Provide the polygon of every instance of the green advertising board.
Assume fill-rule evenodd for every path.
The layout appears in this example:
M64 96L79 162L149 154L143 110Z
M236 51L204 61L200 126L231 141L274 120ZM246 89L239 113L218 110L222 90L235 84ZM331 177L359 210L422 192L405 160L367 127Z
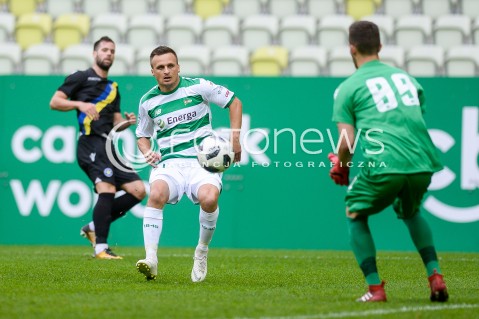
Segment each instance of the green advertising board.
M329 162L326 155L334 149L337 134L335 125L331 121L333 93L342 79L330 78L207 78L229 88L242 100L244 108L242 138L243 156L240 164L226 171L223 177L224 187L220 200L220 217L212 245L216 247L310 249L349 249L348 236L343 201L346 188L337 186L329 179ZM95 196L91 184L77 165L75 156L78 131L74 112L58 112L49 110L49 100L64 78L60 76L2 76L0 80L0 115L1 127L0 142L2 153L0 159L0 244L86 245L85 240L79 237L79 228L90 220ZM430 190L424 200L422 212L432 226L438 251L479 251L479 163L479 79L432 78L419 80L425 89L428 103L425 118L446 169L435 175ZM195 246L198 236L198 208L184 197L180 203L166 207L161 246ZM389 208L382 213L371 218L371 228L379 250L414 250L406 228ZM127 216L111 225L110 245L143 246L141 216L146 200L134 208ZM122 111L137 112L139 98L155 84L153 77L116 77L122 97ZM125 152L138 153L133 128L121 133L120 144ZM213 127L220 131L228 126L228 112L213 105ZM150 169L146 167L139 172L146 184ZM353 175L359 167L352 167Z

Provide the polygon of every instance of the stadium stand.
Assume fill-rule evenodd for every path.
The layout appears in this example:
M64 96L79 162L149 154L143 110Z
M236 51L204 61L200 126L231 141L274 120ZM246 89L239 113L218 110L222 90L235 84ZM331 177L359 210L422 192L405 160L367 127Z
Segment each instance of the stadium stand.
M304 46L311 44L316 33L316 27L317 23L315 18L313 16L305 15L294 15L292 16L287 16L282 18L280 24L278 36L278 40L281 45L289 50L297 47Z
M476 76L479 72L479 46L474 46L469 45L465 46L460 46L452 47L446 52L445 63L445 75L451 77L471 77Z
M52 29L52 19L50 15L43 13L28 13L20 16L16 24L15 30L15 34L16 42L21 46L22 50L26 49L30 46L36 44L43 43L51 33Z
M455 12L456 4L457 6L456 0L421 0L420 4L421 8L421 13L429 16L434 19L440 16L447 15Z
M21 48L18 44L14 43L2 43L0 46L0 74L4 75L11 74L15 74L20 72L20 67L22 52Z
M479 45L479 15L474 19L472 27L472 35L473 43L477 45Z
M316 36L318 44L327 49L331 49L335 47L347 45L348 43L348 34L349 26L354 22L353 18L347 15L331 15L329 16L324 16L319 22Z
M198 16L191 14L182 14L178 15L172 16L167 20L165 33L167 42L171 47L176 48L181 48L182 46L189 45L197 44L200 36L202 32L203 24L202 19Z
M241 30L241 36L242 44L250 50L254 50L261 46L270 45L276 44L275 42L279 27L279 20L277 17L270 15L252 15L254 16L249 16L243 19L243 24Z
M103 15L109 13L113 13L113 5L111 1L109 0L83 0L80 2L81 6L81 12L86 14L92 18L93 19L95 19L97 15Z
M133 66L135 58L135 48L130 45L121 43L116 45L115 60L112 67L110 68L109 73L111 75L117 75L128 74L133 73Z
M249 69L248 65L249 61L249 50L243 46L236 45L234 46L225 46L219 47L213 50L210 66L210 71L212 75L223 76L236 76L245 75L249 74Z
M444 55L445 51L442 47L435 45L421 45L410 48L407 53L406 64L406 69L411 75L421 77L440 76L442 73L442 67L444 63Z
M362 19L362 17L372 15L374 14L381 3L381 0L346 0L345 7L346 5L346 14L353 17L356 21Z
M456 46L468 43L470 38L471 32L471 21L469 17L465 15L444 15L437 18L435 24L433 32L434 43L441 46L446 49L447 49L453 46Z
M55 45L51 43L42 43L40 44L32 45L25 51L22 58L23 64L23 73L30 75L48 75L56 73L58 64L60 59L60 52L59 48Z
M240 20L237 16L231 15L217 15L209 18L204 21L204 25L203 30L201 37L202 43L208 46L212 49L216 47L230 45L239 43Z
M184 14L193 13L191 8L192 4L192 0L157 0L154 3L155 12L164 16L171 16Z
M282 18L286 16L299 14L302 12L301 8L305 0L276 0L274 1L269 1L267 4L267 11L268 13L277 17Z
M59 72L62 74L69 74L77 70L84 70L90 67L92 63L93 59L93 44L87 44L83 43L69 46L65 48L62 52L59 63Z
M462 14L468 15L469 17L473 19L479 17L479 1L475 0L462 0Z
M250 60L250 64L251 74L257 76L279 76L283 73L286 68L288 64L288 51L284 48L280 46L264 46L256 49L252 54Z
M342 0L310 0L305 2L305 13L320 19L325 16L333 15L338 14L342 14L344 9Z
M50 15L55 19L61 15L68 14L77 13L79 10L80 3L76 0L67 0L69 1L61 0L46 0L45 7L46 12Z
M420 0L383 0L382 5L379 10L380 10L385 14L391 16L395 19L405 15L411 15L417 13L417 6Z
M341 47L336 47L330 50L330 52L327 64L329 65L329 75L331 76L346 77L352 74L356 70L351 60L350 50L349 46L339 46Z
M163 16L156 14L141 14L139 15L135 15L130 18L129 26L127 26L126 37L127 43L131 45L138 50L139 49L146 46L150 46L153 44L159 44L161 39L164 35L164 20Z
M231 10L232 14L236 15L241 19L251 16L260 14L265 13L266 9L264 8L266 1L264 0L231 0Z
M123 14L130 18L131 17L138 15L143 15L148 14L152 12L151 5L151 0L120 0L117 4L117 10L118 12Z
M180 62L181 74L188 76L196 76L209 73L208 69L210 64L211 49L209 47L202 45L193 45L191 46L184 46L180 48L177 52L178 57Z
M15 17L13 14L6 12L0 12L0 43L7 42L13 40L13 32L15 28Z
M53 42L62 50L70 45L81 43L86 38L89 33L90 25L90 19L88 15L82 14L62 14L54 20L53 27Z
M22 15L36 12L38 3L44 1L38 0L8 0L7 3L10 14L11 12L14 16L18 17Z
M151 71L150 58L150 54L151 52L154 48L154 46L147 46L149 47L144 47L136 51L136 53L134 63L136 70L136 74L139 75L147 75L151 76L152 75Z
M326 64L327 60L327 52L324 48L317 46L305 46L292 49L290 55L289 67L290 75L295 76L312 76L325 75Z
M404 48L400 46L390 45L384 45L381 50L379 54L381 61L388 64L397 67L402 68L404 67L405 57L405 52Z
M395 42L394 35L394 18L390 16L386 15L376 14L372 14L374 15L365 16L361 19L364 20L370 21L378 25L380 33L380 36L382 44L391 44Z

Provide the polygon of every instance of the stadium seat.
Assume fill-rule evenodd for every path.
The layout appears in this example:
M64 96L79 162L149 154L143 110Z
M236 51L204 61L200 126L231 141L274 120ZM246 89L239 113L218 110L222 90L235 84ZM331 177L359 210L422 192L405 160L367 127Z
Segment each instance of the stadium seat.
M208 46L213 49L220 46L230 45L235 44L239 42L239 31L240 21L238 17L233 15L219 15L208 18L204 23L204 26L202 34L202 43Z
M435 24L433 33L434 39L434 43L441 46L446 49L450 48L450 47L464 44L468 42L470 37L471 31L471 21L469 17L465 15L445 15L437 18Z
M15 26L15 17L13 14L5 12L0 12L0 43L6 42L11 40L12 38L13 40L13 33Z
M46 12L51 15L54 19L61 15L66 14L78 13L79 4L79 0L71 0L67 1L63 0L46 0Z
M385 63L395 67L402 68L404 67L405 56L405 52L404 48L400 46L390 45L386 45L384 46L383 46L379 53L380 60Z
M150 6L151 0L120 0L117 4L119 13L121 13L127 16L127 17L131 17L137 15L143 15L151 13Z
M409 15L407 16L402 16L398 18L396 23L395 34L396 44L404 47L406 50L414 46L425 44L429 43L432 31L432 21L431 17L423 15Z
M29 13L23 15L19 17L15 29L15 37L17 42L23 50L34 44L42 43L50 35L52 28L52 19L50 15L42 13Z
M336 77L348 77L356 71L350 52L349 46L343 46L339 47L336 47L330 50L330 52L327 65L329 66L329 75Z
M59 72L62 74L70 74L77 70L85 70L92 66L93 58L93 44L77 44L66 47L63 51L60 58L59 67Z
M94 42L103 36L108 36L117 43L122 42L126 34L127 22L127 18L125 15L116 13L103 13L95 16L91 24L90 36L90 40Z
M445 75L451 77L473 77L479 75L479 46L466 45L462 46L458 46L449 48L446 53L445 62Z
M196 44L202 32L203 24L202 19L198 16L190 14L184 14L180 15L176 15L169 18L166 24L166 31L165 33L168 45L174 49L178 49L182 46Z
M391 16L394 18L398 18L402 16L409 15L416 13L416 7L418 3L418 0L383 0L381 8L384 14Z
M112 67L110 68L109 73L111 75L124 75L132 73L133 69L133 66L135 58L135 48L127 44L123 44L119 43L121 44L116 44L115 56L115 60Z
M263 8L266 2L265 0L231 0L231 5L230 3L231 9L233 14L241 19L251 16L258 15L264 13L264 9Z
M190 8L192 0L157 0L154 4L157 13L166 17L185 14L186 13L191 13Z
M462 14L467 15L472 19L479 17L479 1L475 0L462 0Z
M472 34L471 36L474 44L479 45L479 15L477 18L473 20L472 27Z
M325 49L319 46L304 46L295 48L290 51L289 71L292 76L315 76L322 75L326 72L324 70L326 66L327 57L327 53Z
M453 13L451 0L422 0L420 4L421 4L421 13L430 16L434 19L440 16L447 15Z
M308 0L310 1L306 1L306 8L305 13L320 19L325 16L334 15L340 13L339 9L338 8L338 1L336 0Z
M290 50L297 47L310 45L316 33L316 20L313 16L301 15L295 15L293 16L287 16L282 18L280 24L278 36L279 44L283 46Z
M82 0L81 12L86 14L90 16L90 18L94 19L97 15L102 15L113 12L111 0Z
M255 76L280 76L288 65L288 49L278 46L264 46L256 49L253 53L250 60L251 74Z
M221 76L237 76L244 75L248 74L249 51L246 47L242 46L222 46L224 47L219 47L213 50L212 56L210 64L210 71L212 75Z
M85 39L89 32L90 26L90 19L88 15L82 14L62 14L54 21L53 28L53 40L56 45L62 50L70 45L81 43Z
M304 2L300 0L273 0L275 1L270 1L266 4L269 4L269 13L277 17L282 18L286 16L295 15L300 14L300 2Z
M147 75L151 76L152 75L151 70L150 57L151 51L155 48L153 46L149 47L144 47L136 51L135 61L136 73L138 75Z
M223 13L224 5L228 2L225 0L194 0L193 3L193 12L197 15L201 17L202 19L206 19L213 16L217 16Z
M346 0L346 14L353 17L356 20L360 20L363 16L373 15L376 11L376 7L381 4L381 0Z
M444 63L444 50L442 47L435 45L420 45L410 48L407 54L406 63L406 69L410 74L414 76L425 77L429 77L438 76L442 74L442 67Z
M363 20L370 21L378 25L378 26L380 33L381 42L383 45L386 44L393 43L394 41L394 18L390 16L386 15L374 14L375 15L365 16L361 19Z
M19 68L22 54L21 48L18 44L14 43L2 43L0 46L0 74L12 74L17 73Z
M325 16L320 20L318 25L316 38L319 45L326 48L326 49L330 49L335 47L347 45L348 43L349 26L354 22L353 18L347 15L333 15L329 16Z
M10 13L17 17L21 16L21 15L34 13L36 11L37 7L38 0L9 0L8 3L8 8Z
M23 68L23 73L29 75L50 75L56 73L60 57L60 50L56 45L47 43L43 43L30 46L29 48L25 50L22 60Z
M249 16L243 19L243 23L241 31L242 44L250 50L254 50L260 46L271 45L273 44L276 38L278 32L279 26L279 22L277 17L270 15L255 15L253 16Z
M177 53L179 61L180 66L180 70L183 75L190 76L201 76L209 74L209 67L211 56L211 50L209 47L202 45L193 45L191 46L184 46L178 49Z
M137 49L155 44L159 44L162 37L164 33L164 20L163 16L155 14L143 14L139 15L135 15L130 18L129 24L127 28L126 35L127 43L131 45Z

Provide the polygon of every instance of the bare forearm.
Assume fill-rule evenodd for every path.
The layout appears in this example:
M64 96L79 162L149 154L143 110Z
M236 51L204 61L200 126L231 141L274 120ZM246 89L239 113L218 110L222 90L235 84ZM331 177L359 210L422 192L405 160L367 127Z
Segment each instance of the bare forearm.
M235 98L235 100L230 106L230 127L232 131L232 136L233 140L237 140L239 141L242 122L242 105L241 101L237 98Z
M53 97L50 102L50 107L52 110L63 111L69 111L78 109L80 107L80 103L82 103L82 102L65 99L58 97Z
M139 149L142 153L144 155L149 154L147 153L151 152L151 142L149 138L144 137L140 137L139 139L138 137L137 144Z

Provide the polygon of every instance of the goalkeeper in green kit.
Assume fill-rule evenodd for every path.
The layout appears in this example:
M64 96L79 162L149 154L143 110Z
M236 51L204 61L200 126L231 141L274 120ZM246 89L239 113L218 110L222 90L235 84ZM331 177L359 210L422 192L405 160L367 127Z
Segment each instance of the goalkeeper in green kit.
M337 185L349 185L345 199L351 246L357 261L364 275L369 289L357 302L387 301L384 284L378 273L376 262L376 249L368 224L369 217L392 205L397 215L405 224L425 266L431 291L430 300L442 302L447 301L448 293L439 264L430 228L420 212L421 201L430 184L433 173L442 169L435 148L429 135L423 117L425 109L425 99L423 89L418 82L404 71L382 63L378 58L381 47L378 27L374 23L366 21L357 21L349 27L349 41L352 58L357 70L337 88L334 97L333 121L337 123L339 132L338 155L329 154L329 158L333 165L329 175ZM365 164L359 173L350 183L349 178L349 168L355 148L356 134L361 145Z

